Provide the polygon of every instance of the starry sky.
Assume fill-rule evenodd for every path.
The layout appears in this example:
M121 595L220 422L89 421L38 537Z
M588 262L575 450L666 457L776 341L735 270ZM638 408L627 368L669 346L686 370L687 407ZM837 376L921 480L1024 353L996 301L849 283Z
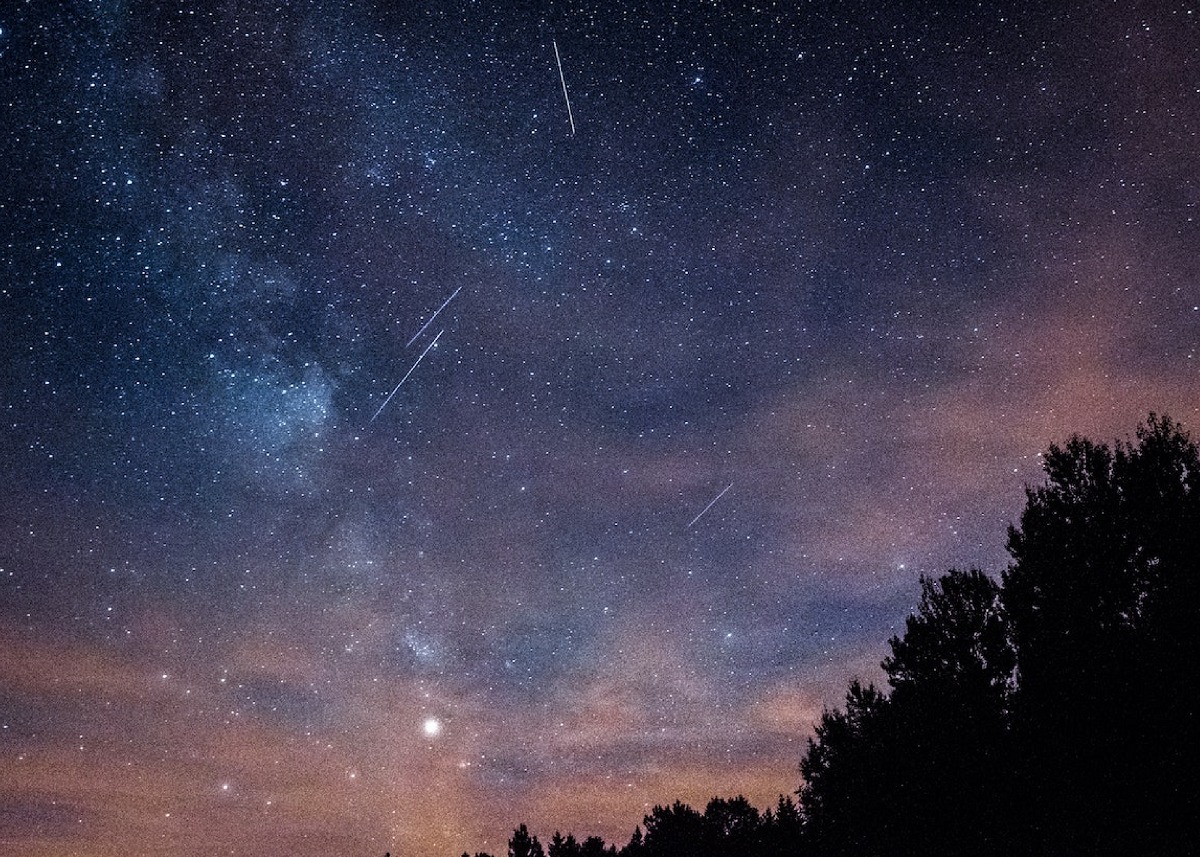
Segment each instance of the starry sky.
M822 706L838 704L851 676L876 679L887 641L916 602L918 577L958 567L1004 568L1004 535L1040 474L1039 453L1076 432L1100 439L1127 437L1151 409L1200 430L1200 3L505 2L14 0L0 7L0 644L0 855L453 854L503 846L516 822L624 841L653 804L743 793L761 807L799 786L798 762Z

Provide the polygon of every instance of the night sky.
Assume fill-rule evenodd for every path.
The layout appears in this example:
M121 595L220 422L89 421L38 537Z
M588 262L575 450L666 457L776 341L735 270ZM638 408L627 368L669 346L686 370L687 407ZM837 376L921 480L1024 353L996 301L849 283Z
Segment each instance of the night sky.
M1152 409L1200 430L1200 6L1197 2L1044 4L429 2L11 2L0 16L0 855L407 854L500 851L516 822L624 842L653 804L743 793L761 808L799 785L798 760L823 706L839 704L851 676L870 678L918 595L918 576L963 567L1003 570L1005 532L1041 475L1039 452L1072 434L1124 439Z

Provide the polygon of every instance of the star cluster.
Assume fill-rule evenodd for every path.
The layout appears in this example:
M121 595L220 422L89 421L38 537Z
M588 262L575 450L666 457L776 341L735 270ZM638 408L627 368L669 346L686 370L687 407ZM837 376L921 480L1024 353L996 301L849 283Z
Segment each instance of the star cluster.
M1004 539L1047 444L1072 434L1124 436L1152 409L1200 430L1200 9L1187 2L1056 4L680 3L78 2L0 9L2 444L6 488L0 509L0 854L241 853L449 853L499 849L516 821L624 841L651 805L742 792L762 806L797 787L799 757L823 706L837 704L849 677L875 678L886 640L914 604L917 577L955 567L1004 568Z

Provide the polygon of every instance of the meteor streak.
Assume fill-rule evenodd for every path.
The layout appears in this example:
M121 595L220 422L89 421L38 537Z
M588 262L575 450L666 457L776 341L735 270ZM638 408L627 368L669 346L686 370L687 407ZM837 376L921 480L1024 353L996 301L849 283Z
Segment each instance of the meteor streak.
M730 483L705 506L703 510L693 518L686 528L691 528L695 523L709 511L725 493L733 487L733 483Z
M458 286L454 291L410 339L405 346L407 348L424 332L438 315L456 296L461 290L462 286Z
M560 57L556 41L552 40L557 64L569 118L572 136L575 136L575 125L572 112L564 76Z
M426 355L434 346L444 331L444 329L437 334L421 353L417 359L407 372L391 392L368 422L368 425L375 420L395 395Z

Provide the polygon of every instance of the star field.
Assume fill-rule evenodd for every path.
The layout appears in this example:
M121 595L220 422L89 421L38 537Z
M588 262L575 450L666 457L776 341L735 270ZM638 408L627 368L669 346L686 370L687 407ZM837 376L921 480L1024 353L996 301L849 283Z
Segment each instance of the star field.
M516 822L623 842L653 804L743 793L760 807L797 788L804 740L853 675L876 680L886 641L915 605L918 576L972 566L1001 571L1005 529L1040 476L1040 452L1073 433L1122 438L1152 409L1200 429L1200 8L1190 2L1023 4L670 3L100 2L76 1L0 8L0 366L0 766L0 854L256 854L499 852Z

